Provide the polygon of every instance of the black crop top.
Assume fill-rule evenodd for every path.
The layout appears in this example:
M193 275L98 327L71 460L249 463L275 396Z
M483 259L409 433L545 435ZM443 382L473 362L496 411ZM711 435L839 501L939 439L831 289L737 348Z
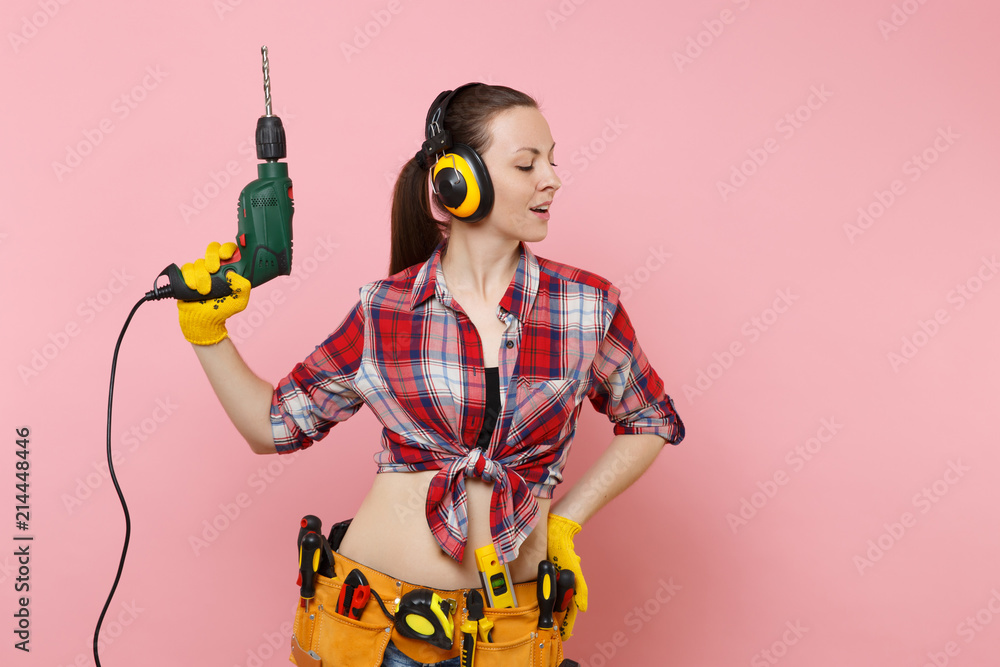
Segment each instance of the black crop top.
M478 438L477 446L485 450L488 446L500 412L501 405L499 383L499 372L498 367L485 367L487 401L486 410L483 426Z

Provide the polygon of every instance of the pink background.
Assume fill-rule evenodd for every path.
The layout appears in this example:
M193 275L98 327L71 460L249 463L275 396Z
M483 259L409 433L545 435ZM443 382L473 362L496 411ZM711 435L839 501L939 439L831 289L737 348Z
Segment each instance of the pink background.
M1000 595L996 402L1000 380L996 211L999 7L993 2L718 0L711 2L434 2L266 3L261 0L154 3L9 0L2 23L5 214L0 222L4 347L0 619L4 665L91 665L91 635L117 566L125 526L114 488L103 475L108 374L114 343L127 314L166 264L198 258L207 242L234 236L233 200L256 172L248 150L263 105L258 48L269 45L275 109L286 126L296 205L294 274L256 289L249 310L231 324L246 359L261 376L277 381L341 320L363 284L386 275L390 184L401 163L420 146L424 111L437 92L471 80L508 84L537 96L551 126L563 183L538 255L589 269L619 284L647 355L666 383L689 432L682 445L666 450L643 479L586 525L577 542L592 592L566 654L586 665L987 665L1000 651ZM105 626L104 665L284 665L295 592L297 518L313 512L329 523L352 515L372 478L380 425L366 409L302 456L280 459L253 456L225 418L177 326L175 305L160 301L140 308L125 338L119 362L113 440L133 521L132 548ZM14 651L15 427L30 426L31 654ZM583 414L564 489L576 479L613 436L605 418L588 407ZM873 216L857 228L860 208Z

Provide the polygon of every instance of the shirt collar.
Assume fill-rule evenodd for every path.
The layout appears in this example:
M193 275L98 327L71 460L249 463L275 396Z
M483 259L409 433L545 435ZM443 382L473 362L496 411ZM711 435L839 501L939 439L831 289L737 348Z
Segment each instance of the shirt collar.
M518 265L513 278L499 304L501 308L523 322L530 311L539 286L539 260L524 242L519 242L520 256ZM415 278L411 293L410 306L411 311L433 295L450 307L452 296L446 286L441 267L441 255L447 244L448 238L440 241L426 262L422 265Z

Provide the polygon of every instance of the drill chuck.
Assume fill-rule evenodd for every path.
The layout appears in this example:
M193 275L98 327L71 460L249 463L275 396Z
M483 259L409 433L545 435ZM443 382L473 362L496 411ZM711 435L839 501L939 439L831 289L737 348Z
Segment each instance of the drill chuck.
M255 135L257 158L261 160L274 161L286 157L286 146L284 129L280 117L276 116L262 116L258 118Z

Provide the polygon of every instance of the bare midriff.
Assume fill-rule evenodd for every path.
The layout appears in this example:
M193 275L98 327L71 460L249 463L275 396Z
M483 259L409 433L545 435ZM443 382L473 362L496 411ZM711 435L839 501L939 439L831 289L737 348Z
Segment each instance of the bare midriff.
M403 581L436 589L449 590L481 586L474 555L475 549L492 543L489 518L492 484L477 478L466 478L468 525L468 537L463 562L459 563L444 552L431 532L426 519L424 500L431 480L438 471L388 472L375 475L374 483L359 508L339 549L344 556ZM539 506L539 521L521 546L517 559L508 564L515 584L536 579L538 564L547 555L547 518L550 499L536 499Z

